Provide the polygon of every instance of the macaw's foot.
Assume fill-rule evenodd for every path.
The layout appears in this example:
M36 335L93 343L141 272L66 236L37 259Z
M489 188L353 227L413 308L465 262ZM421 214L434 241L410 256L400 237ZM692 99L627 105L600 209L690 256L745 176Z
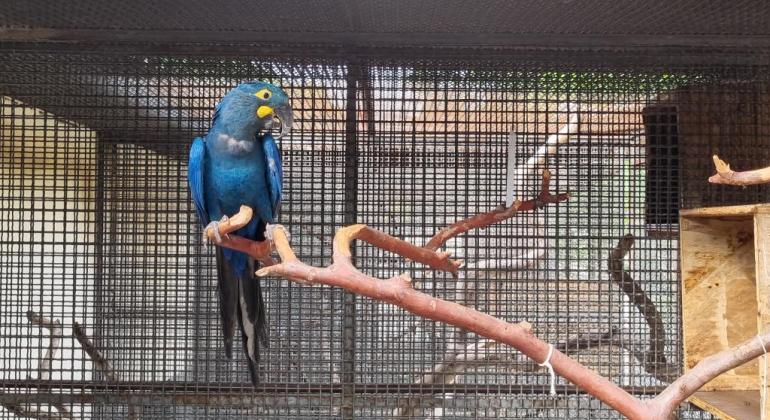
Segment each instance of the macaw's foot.
M276 228L282 228L283 226L279 224L266 224L265 229L265 239L272 242L274 239L273 233ZM287 239L289 237L288 232L286 232Z
M204 242L208 243L213 242L217 244L221 243L222 237L220 230L220 224L225 222L229 220L228 216L223 216L220 221L212 221L204 228L203 233L203 238ZM209 235L209 230L211 230L213 237L212 239ZM227 237L227 234L223 236Z

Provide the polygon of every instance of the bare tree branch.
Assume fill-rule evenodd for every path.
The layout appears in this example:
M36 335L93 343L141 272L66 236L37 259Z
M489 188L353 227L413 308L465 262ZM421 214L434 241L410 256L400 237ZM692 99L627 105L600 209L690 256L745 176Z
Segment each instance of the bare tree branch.
M59 320L45 317L29 309L26 315L29 323L42 329L44 328L49 330L49 339L48 346L45 353L41 357L38 364L38 378L41 382L50 381L53 361L57 354L60 346L62 335L62 326ZM63 404L54 404L53 406L57 413L46 412L37 407L32 404L5 404L4 407L18 416L23 418L44 419L72 419L72 414Z
M509 137L509 149L506 176L506 193L504 205L509 211L520 206L520 202L513 202L517 191L523 190L522 184L526 176L538 166L544 164L548 156L555 153L559 145L567 142L572 134L578 131L578 121L577 106L567 103L566 110L571 114L567 123L559 129L558 133L550 135L543 144L524 164L515 166L515 152L517 135L512 128ZM537 266L545 252L545 247L539 244L528 251L511 258L482 260L466 264L463 270L458 271L455 275L455 301L462 305L467 305L466 296L467 288L466 273L473 270L483 269L506 270L520 270ZM441 370L426 375L434 375L442 377L444 381L450 380L455 381L457 376L465 370L466 361L491 361L484 356L479 359L478 348L480 342L471 344L465 347L466 352L472 350L474 355L458 354L454 346L450 346L446 353L444 362L433 367ZM468 333L464 330L456 328L453 343L462 342ZM544 172L541 187L541 196L544 189L549 196L547 184L550 180L550 172ZM394 410L394 413L409 413L414 416L414 408L407 405ZM448 376L446 371L442 368L449 362L452 366L452 374ZM494 352L484 352L483 355L494 355ZM538 232L542 233L542 229L538 223Z
M108 381L116 381L117 378L110 364L104 356L103 357L88 337L80 323L74 322L72 328L74 337L79 343L86 354L90 357L93 362L95 367L101 372Z
M510 207L506 208L504 204L489 212L476 215L471 217L454 223L442 229L431 238L424 248L435 251L450 239L466 232L470 230L482 228L515 216L517 212L530 211L542 208L547 204L565 201L571 197L569 193L552 194L550 191L550 185L551 175L550 171L546 170L543 173L540 194L535 198L521 202L517 201Z
M722 373L737 367L765 354L764 348L770 347L770 333L766 333L751 338L740 344L703 359L694 367L674 381L661 394L646 403L650 409L650 419L666 419L684 400L688 398L709 381Z
M661 381L668 383L675 379L678 372L677 367L669 365L664 353L665 345L665 326L658 310L639 283L635 281L631 275L623 269L623 259L633 246L635 238L629 233L620 239L617 245L610 254L608 261L608 268L612 279L628 297L644 318L650 329L650 339L648 352L641 354L635 354L635 356L643 366L646 371Z
M62 334L62 327L60 321L47 318L31 310L27 312L27 318L30 323L40 328L48 329L50 334L48 346L45 353L40 359L38 366L38 378L42 381L50 380L53 360L59 350Z
M39 409L31 408L32 404L25 405L19 404L5 404L2 406L20 418L25 418L41 420L56 420L69 419L73 418L71 414L67 415L63 414L54 406L57 411L56 413L39 411Z
M711 176L708 180L710 183L743 186L770 183L770 167L746 171L735 171L731 169L729 164L720 159L717 155L713 155L713 160L717 174Z

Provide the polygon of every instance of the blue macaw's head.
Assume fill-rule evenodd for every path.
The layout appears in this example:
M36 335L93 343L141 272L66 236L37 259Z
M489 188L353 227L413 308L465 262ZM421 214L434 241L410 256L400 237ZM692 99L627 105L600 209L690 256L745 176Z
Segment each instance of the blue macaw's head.
M220 103L217 118L220 118L225 125L239 131L256 135L262 132L271 130L280 124L279 138L289 133L292 127L293 118L289 98L283 90L276 86L266 82L254 81L238 85L225 95Z

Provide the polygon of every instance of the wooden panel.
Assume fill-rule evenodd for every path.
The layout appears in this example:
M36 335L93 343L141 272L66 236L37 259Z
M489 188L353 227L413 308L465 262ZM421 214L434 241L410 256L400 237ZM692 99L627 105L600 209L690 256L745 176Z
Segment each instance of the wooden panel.
M764 207L759 210L754 219L755 227L756 283L756 288L758 307L758 332L762 333L770 330L770 255L770 208ZM763 368L768 365L760 363L760 383L766 387L765 391L765 395L769 395L770 387L767 387L767 372ZM770 402L769 404L766 397L763 406L764 418L770 418ZM770 365L770 360L766 361ZM770 356L763 356L766 358Z
M750 205L725 206L719 207L708 207L684 210L679 211L681 216L690 218L699 217L725 217L748 218L753 216L760 209L770 208L770 205L759 205L754 204Z
M681 218L681 237L683 296L683 323L685 354L685 369L690 369L705 357L739 344L757 333L757 313L753 233L754 223L752 219L733 221L721 219ZM740 390L759 389L758 364L756 360L724 373L704 386L701 390Z
M745 420L760 419L760 414L759 408L760 402L760 396L758 391L699 391L689 398L689 401L699 407L726 420Z

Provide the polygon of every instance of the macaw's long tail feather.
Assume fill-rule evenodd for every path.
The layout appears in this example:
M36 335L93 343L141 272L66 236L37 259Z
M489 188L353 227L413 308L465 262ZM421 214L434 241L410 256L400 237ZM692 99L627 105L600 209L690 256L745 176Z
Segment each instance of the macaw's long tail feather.
M260 342L265 348L268 344L265 309L259 280L255 275L256 268L254 262L248 263L246 270L239 270L233 265L244 261L232 261L226 257L222 249L217 248L216 254L218 274L218 284L220 299L220 310L225 351L228 358L232 358L233 339L236 321L241 331L242 340L252 383L257 385L257 373L256 369L260 358ZM233 255L229 258L247 258L240 255Z
M241 330L244 350L246 355L252 382L255 386L257 383L257 375L256 370L260 357L260 343L267 348L268 342L264 304L261 290L260 281L255 275L256 267L253 261L249 264L249 268L244 275L240 278L239 287L240 289L238 319Z
M222 324L222 330L224 342L225 353L228 358L232 358L233 337L234 337L237 313L239 307L238 296L239 296L238 279L234 271L225 257L221 248L217 247L216 252L216 258L218 283L220 306L220 313Z

